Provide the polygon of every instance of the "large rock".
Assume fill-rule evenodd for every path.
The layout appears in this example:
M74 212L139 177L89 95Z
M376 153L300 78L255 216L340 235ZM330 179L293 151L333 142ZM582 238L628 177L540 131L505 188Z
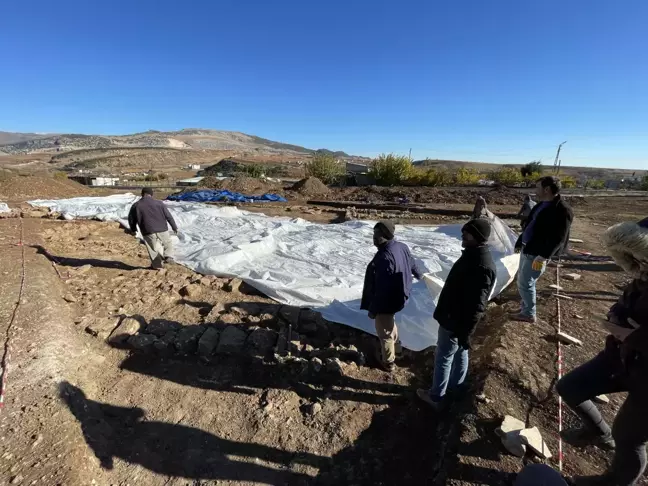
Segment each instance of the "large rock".
M225 306L221 303L217 303L212 307L210 311L204 319L206 323L213 323L219 321L221 316L225 311Z
M241 353L247 337L246 332L235 325L228 326L222 331L219 343L217 349L217 354L236 354Z
M341 361L337 358L330 358L325 361L326 371L330 373L342 375L343 373L343 366Z
M128 338L127 342L130 347L139 351L147 352L152 350L154 345L158 338L156 336L149 334L137 334Z
M285 305L280 308L279 313L280 318L287 324L290 324L294 330L298 329L299 320L301 309L297 307Z
M233 313L224 313L226 314L221 314L219 317L219 321L225 324L237 324L241 322L242 322L242 317L238 315Z
M167 334L168 332L177 331L183 326L178 322L161 319L155 319L150 322L146 328L146 331L148 334L152 334L156 336L161 337Z
M139 331L144 329L144 325L141 321L134 317L125 317L112 332L109 337L109 342L112 344L123 344L132 336L138 333Z
M169 331L163 336L155 342L153 346L157 353L162 356L168 357L174 354L175 350L174 342L176 341L177 333L173 331Z
M119 318L108 318L101 318L94 320L86 326L85 331L93 336L103 340L107 339L115 329L119 323Z
M510 415L506 415L503 420L501 425L495 430L496 434L502 437L506 434L513 431L518 431L522 430L526 428L526 424L522 421Z
M537 427L533 427L531 428L525 429L520 432L520 436L522 443L529 447L536 455L546 460L552 457L551 453L542 437L541 433Z
M220 335L220 331L216 328L210 327L205 332L200 338L198 342L198 354L202 356L207 356L211 355L218 344L219 339Z
M278 337L277 332L269 329L259 328L255 328L250 334L247 341L247 345L252 355L259 356L266 356L272 353Z
M521 430L516 430L504 434L501 438L501 442L508 452L518 457L524 457L526 453L526 445L522 441L520 434L521 434Z
M199 339L205 331L203 326L195 325L197 326L187 326L178 331L174 344L179 353L184 354L192 354L196 352Z
M307 309L302 309L300 314L299 321L299 332L308 335L316 334L318 330L318 323L321 319L321 315L313 310Z
M235 279L231 279L228 283L223 286L223 290L224 290L228 292L236 292L240 291L240 288L243 282L240 278L233 278Z
M180 295L187 298L194 298L199 297L203 290L203 288L200 284L196 283L187 285L180 289Z

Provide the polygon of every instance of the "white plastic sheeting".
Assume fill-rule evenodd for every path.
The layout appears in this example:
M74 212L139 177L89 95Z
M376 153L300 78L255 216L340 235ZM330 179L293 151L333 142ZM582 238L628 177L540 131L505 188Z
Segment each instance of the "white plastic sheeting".
M281 303L317 309L328 320L345 324L375 334L373 323L359 307L366 267L376 251L371 242L374 222L356 221L339 224L317 224L298 219L272 217L240 210L234 207L219 207L196 203L166 202L180 229L179 238L176 242L175 260L202 274L238 277ZM397 239L407 244L426 275L424 281L415 283L408 304L396 317L403 346L413 350L421 350L436 343L438 325L432 317L440 290L450 268L461 252L461 225L427 226L397 226ZM131 205L137 198L131 194L94 198L87 197L64 200L30 201L33 206L44 206L61 213L68 219L93 218L125 222ZM491 215L494 230L490 243L498 270L494 296L510 283L517 270L517 259L513 249L515 235L502 221Z
M0 202L0 213L4 213L9 212L11 211L7 204L2 202Z

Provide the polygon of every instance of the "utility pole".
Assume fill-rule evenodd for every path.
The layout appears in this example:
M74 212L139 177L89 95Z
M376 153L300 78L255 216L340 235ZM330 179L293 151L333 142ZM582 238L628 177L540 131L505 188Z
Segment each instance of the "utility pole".
M410 148L409 151L409 157L408 155L410 162L412 159L411 155L412 149L412 148Z
M559 157L561 150L562 146L568 141L564 141L558 146L556 155L554 163L554 175L558 175L560 167L559 164Z

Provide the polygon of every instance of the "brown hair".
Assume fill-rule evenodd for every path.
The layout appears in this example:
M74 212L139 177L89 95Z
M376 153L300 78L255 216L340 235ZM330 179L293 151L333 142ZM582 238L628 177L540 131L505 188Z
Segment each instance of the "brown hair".
M561 184L560 180L556 177L552 176L544 176L537 180L541 185L541 187L545 188L549 187L553 195L555 195L559 193L561 189Z

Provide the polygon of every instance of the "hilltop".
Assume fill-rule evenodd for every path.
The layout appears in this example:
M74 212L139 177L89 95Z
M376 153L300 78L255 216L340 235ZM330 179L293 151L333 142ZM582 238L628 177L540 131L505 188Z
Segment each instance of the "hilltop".
M311 155L317 150L295 145L278 142L239 132L191 128L177 131L164 132L153 130L141 133L122 135L62 134L46 135L0 132L0 154L11 155L63 152L79 150L129 148L160 148L214 150L245 152L264 154ZM347 157L345 152L331 152L340 157Z

